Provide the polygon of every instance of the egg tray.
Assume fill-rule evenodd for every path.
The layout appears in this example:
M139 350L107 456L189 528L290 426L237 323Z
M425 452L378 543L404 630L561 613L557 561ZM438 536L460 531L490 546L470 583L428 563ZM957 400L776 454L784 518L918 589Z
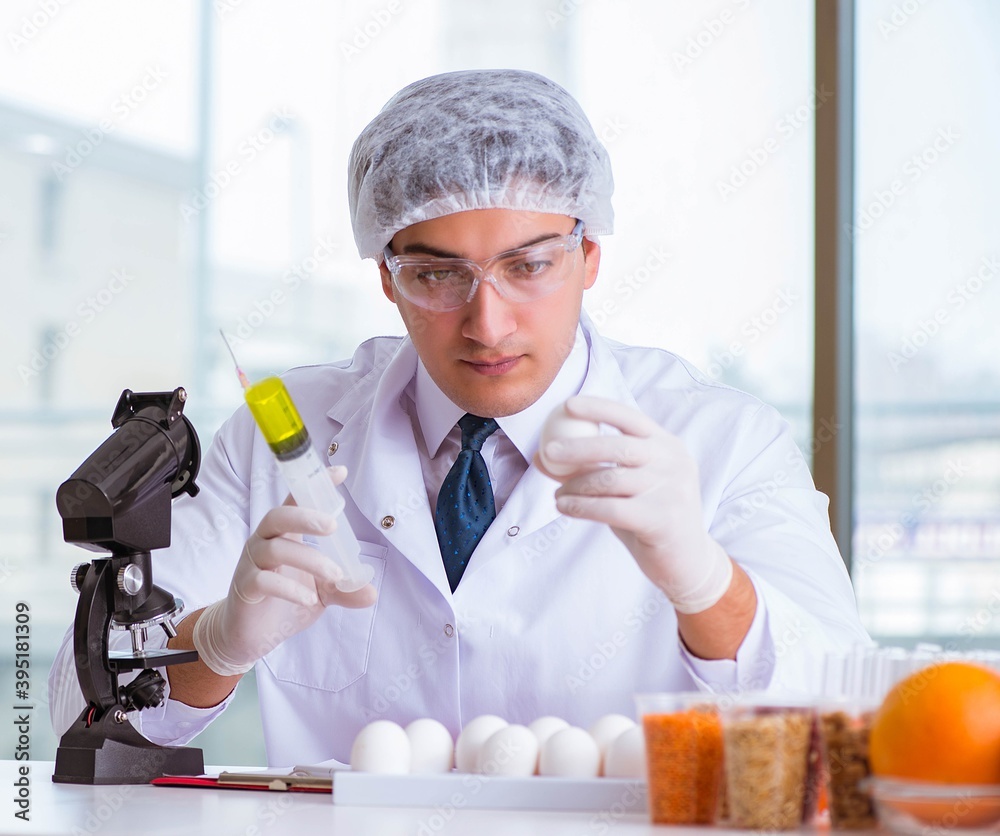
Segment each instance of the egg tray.
M634 813L647 813L647 788L644 781L606 778L581 779L541 776L522 778L461 773L416 775L387 775L346 771L336 771L333 776L333 803L343 806L424 807L447 809L507 809L592 812L611 811L617 816Z

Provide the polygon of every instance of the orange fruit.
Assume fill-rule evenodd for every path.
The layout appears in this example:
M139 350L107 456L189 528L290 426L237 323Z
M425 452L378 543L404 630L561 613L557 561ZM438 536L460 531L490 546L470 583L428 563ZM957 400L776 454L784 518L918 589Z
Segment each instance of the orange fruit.
M899 682L888 694L874 717L870 735L869 758L872 773L877 776L949 784L1000 784L1000 674L988 668L966 662L947 662L928 667ZM993 823L999 817L995 801L969 798L954 802L945 801L895 802L895 808L927 824L939 827L973 827Z
M874 717L870 737L870 764L874 775L955 784L1000 784L1000 674L986 667L966 662L945 662L920 670L898 683L888 694Z

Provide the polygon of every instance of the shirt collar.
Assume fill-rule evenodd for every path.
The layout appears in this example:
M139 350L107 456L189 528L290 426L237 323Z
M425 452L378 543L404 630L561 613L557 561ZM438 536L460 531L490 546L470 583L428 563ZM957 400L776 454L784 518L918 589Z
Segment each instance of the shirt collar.
M590 347L583 329L578 324L573 347L552 383L538 400L522 411L513 415L497 418L499 427L529 463L537 450L542 426L551 411L569 397L579 392L588 373ZM433 380L422 362L418 359L416 372L410 393L415 404L418 421L427 450L432 457L436 455L444 439L465 413L444 394Z
M445 438L465 412L451 401L439 388L418 356L416 374L413 382L415 387L410 394L415 404L419 427L423 435L426 448L432 458L436 455L440 446Z

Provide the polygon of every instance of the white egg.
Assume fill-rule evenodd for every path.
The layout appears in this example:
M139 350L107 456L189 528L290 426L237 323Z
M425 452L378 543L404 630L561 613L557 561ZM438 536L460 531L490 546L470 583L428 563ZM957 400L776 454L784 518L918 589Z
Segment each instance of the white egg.
M454 758L454 744L450 733L444 725L435 719L423 718L412 721L404 730L409 739L411 752L410 773L447 773L452 769Z
M618 714L610 714L602 717L591 726L588 731L598 745L602 761L602 775L604 761L608 747L621 733L637 725L630 717Z
M496 731L480 747L477 763L477 772L487 775L497 775L519 777L527 777L535 774L539 755L539 746L537 738L527 726L512 724Z
M461 732L456 743L455 754L455 764L458 772L475 773L477 766L477 759L482 744L495 732L508 725L507 721L495 715L481 715L468 723Z
M397 723L381 720L369 724L362 729L356 737L351 750L350 765L354 771L384 774L405 774L409 772L410 764L410 741L405 731Z
M597 777L600 765L600 753L596 742L584 729L570 726L551 735L541 749L539 763L539 774L545 776L588 778Z
M547 470L555 476L568 476L574 473L576 468L570 464L552 462L545 455L545 447L550 441L572 438L592 437L600 434L599 424L590 421L574 418L568 415L564 404L560 404L549 415L542 428L539 445L539 455L542 463Z
M622 778L645 779L647 770L644 733L641 726L635 725L616 738L607 749L604 760L604 776L611 778Z
M564 719L553 716L544 716L538 718L529 724L528 728L533 732L538 740L540 748L553 733L561 729L569 727L569 723Z

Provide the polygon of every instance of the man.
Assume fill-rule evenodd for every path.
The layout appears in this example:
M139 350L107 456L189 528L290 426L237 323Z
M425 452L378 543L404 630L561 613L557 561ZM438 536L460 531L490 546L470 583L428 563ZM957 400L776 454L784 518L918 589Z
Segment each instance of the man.
M561 88L538 75L517 71L474 71L425 78L398 93L357 139L349 165L352 220L360 255L379 260L383 292L399 309L408 337L370 339L349 362L292 370L284 380L347 498L346 515L375 574L372 584L353 593L340 592L334 567L300 539L330 531L334 521L290 503L271 454L243 408L220 431L202 467L200 496L175 503L173 547L157 561L158 581L192 606L170 646L198 648L200 662L168 669L170 700L139 715L142 732L157 742L185 743L224 709L241 675L255 665L269 762L279 764L347 758L356 732L373 719L438 718L456 734L471 717L490 712L523 723L553 713L585 727L607 712L632 713L632 694L642 691L763 688L804 691L815 688L821 654L867 640L827 521L826 506L781 418L754 398L715 383L666 352L609 343L581 313L583 293L596 282L601 257L597 236L612 232L611 175L607 156L577 103ZM601 435L552 442L538 457L541 426L563 401L571 417L601 424ZM79 694L53 695L53 715L60 731L80 712ZM70 645L64 645L55 669L71 665Z

